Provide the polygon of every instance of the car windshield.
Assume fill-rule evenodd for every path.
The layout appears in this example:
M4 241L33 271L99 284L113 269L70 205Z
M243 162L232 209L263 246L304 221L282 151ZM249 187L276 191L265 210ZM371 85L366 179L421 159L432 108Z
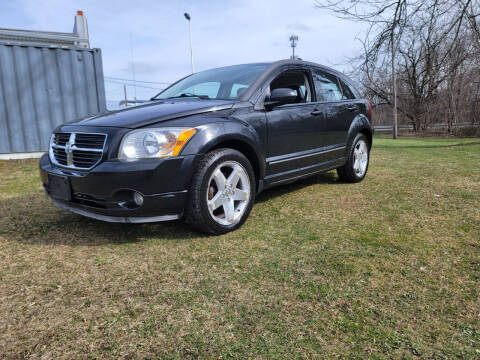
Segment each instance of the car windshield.
M193 74L183 79L169 87L151 99L165 99L181 97L193 97L201 99L236 99L241 96L266 68L270 64L263 63L259 64L250 64L230 66L208 70Z

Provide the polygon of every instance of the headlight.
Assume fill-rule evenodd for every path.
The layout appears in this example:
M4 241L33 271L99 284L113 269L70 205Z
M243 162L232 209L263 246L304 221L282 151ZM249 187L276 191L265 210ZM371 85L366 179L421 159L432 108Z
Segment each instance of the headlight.
M119 155L119 159L128 160L147 158L155 158L171 156L177 156L188 141L197 131L192 128L154 128L150 129L146 129L134 130L126 134L123 139L120 148Z

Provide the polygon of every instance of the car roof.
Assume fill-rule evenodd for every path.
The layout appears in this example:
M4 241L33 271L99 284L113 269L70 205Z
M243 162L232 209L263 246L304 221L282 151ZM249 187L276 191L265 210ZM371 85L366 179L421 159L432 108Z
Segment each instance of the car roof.
M313 67L319 68L325 70L338 76L342 78L346 76L342 73L332 68L316 63L302 60L298 60L287 59L283 60L279 60L274 62L269 63L271 68L276 68L281 67L287 65L297 65Z
M283 67L293 66L312 67L323 70L332 74L338 77L346 82L352 87L352 81L344 74L336 70L326 66L319 64L301 60L285 59L272 62L253 63L250 65L257 64L270 64L259 77L255 81L242 96L240 100L246 101L251 99L258 91L263 83L274 73L279 69ZM359 93L358 92L355 88L355 92Z
M323 69L340 77L344 78L345 76L344 74L332 68L317 63L301 60L283 59L284 60L248 63L239 64L222 66L220 67L209 69L208 70L218 69L222 69L232 67L250 65L268 65L265 70L265 72L270 71L283 66L290 65L297 65L314 67Z

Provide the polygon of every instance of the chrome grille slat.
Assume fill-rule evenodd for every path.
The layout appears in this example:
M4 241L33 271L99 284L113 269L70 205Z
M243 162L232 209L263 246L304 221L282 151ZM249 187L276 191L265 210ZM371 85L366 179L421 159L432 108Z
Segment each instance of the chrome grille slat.
M82 151L95 152L103 152L103 148L101 149L91 148L87 148L72 146L71 149L74 150ZM52 144L51 146L56 149L61 149L65 150L66 146L56 145L58 144Z
M105 146L107 134L97 133L65 132L63 133L53 133L49 152L51 161L58 166L73 169L88 170L94 167L101 160Z
M76 151L75 150L73 155L77 158L91 159L92 157L94 158L98 157L98 153L89 154L85 153L79 153Z

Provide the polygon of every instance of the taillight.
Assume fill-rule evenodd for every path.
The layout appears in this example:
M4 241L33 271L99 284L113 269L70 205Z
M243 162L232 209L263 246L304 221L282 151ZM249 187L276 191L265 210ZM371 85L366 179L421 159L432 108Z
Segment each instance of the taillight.
M372 122L373 117L372 116L372 105L370 101L368 100L367 100L369 107L370 118L370 122Z

